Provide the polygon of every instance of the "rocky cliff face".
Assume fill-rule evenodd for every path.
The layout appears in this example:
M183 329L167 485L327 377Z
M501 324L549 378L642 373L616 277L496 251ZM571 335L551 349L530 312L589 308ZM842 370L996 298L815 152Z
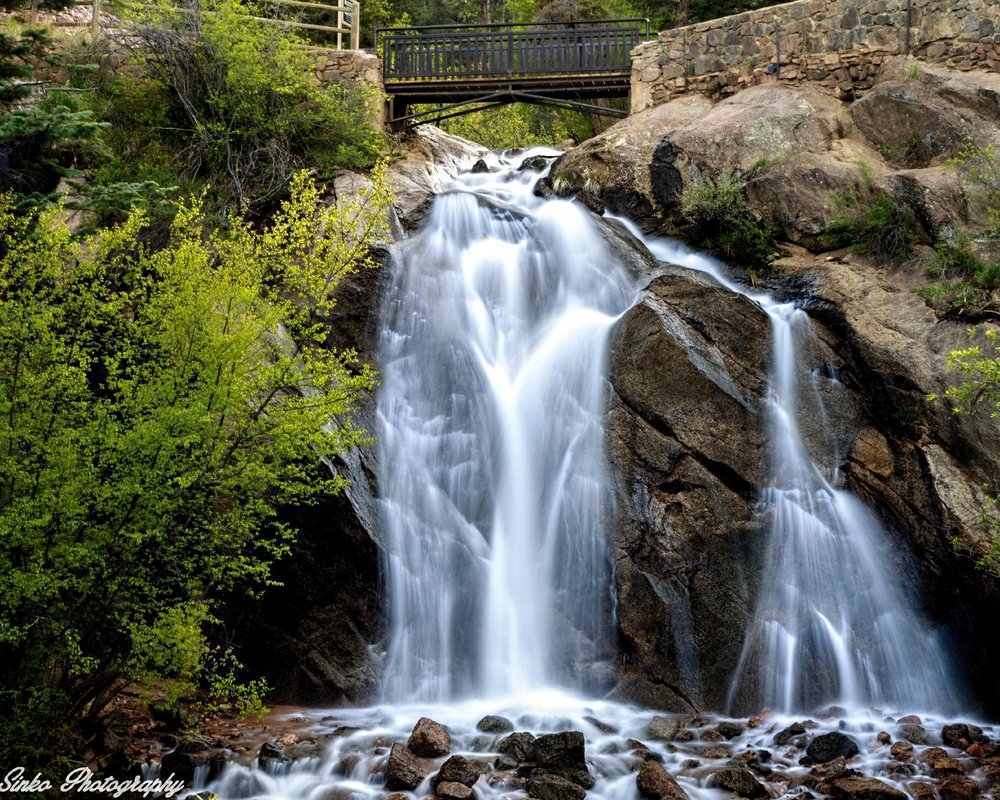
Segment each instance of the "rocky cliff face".
M746 193L752 209L777 223L791 253L773 266L772 289L810 309L819 335L809 366L835 370L849 390L838 413L841 480L879 514L891 535L909 593L939 623L948 627L977 695L993 714L1000 710L1000 695L989 666L1000 656L1000 641L989 618L1000 605L1000 584L975 568L972 557L988 546L977 521L983 506L982 486L1000 474L1000 438L991 419L953 415L945 405L927 400L954 380L943 365L947 351L967 345L967 324L938 319L914 290L926 282L923 264L881 265L846 251L821 256L822 234L835 212L834 192L857 187L864 163L876 186L915 208L921 242L932 242L951 227L975 228L977 213L958 176L946 163L972 134L980 145L996 143L1000 76L923 67L917 72L891 61L874 89L853 105L807 89L764 85L714 104L699 96L684 97L633 116L562 157L553 168L553 187L558 193L590 192L652 233L670 230L684 185L699 175L737 170L750 175ZM671 272L652 279L639 304L620 322L613 343L609 442L621 520L614 544L619 619L625 647L620 695L667 706L720 707L756 597L762 538L768 526L756 504L766 458L760 409L768 358L767 320L753 305L698 278Z

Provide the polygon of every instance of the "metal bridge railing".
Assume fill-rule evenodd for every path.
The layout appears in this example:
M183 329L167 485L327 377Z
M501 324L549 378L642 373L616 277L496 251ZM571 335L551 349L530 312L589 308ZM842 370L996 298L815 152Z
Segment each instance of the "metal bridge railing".
M482 26L474 25L427 26L376 30L376 44L381 47L384 79L388 82L428 80L432 81L489 78L593 74L628 71L631 67L630 50L649 39L649 23L647 19L634 18L573 23L543 23Z
M251 18L264 23L299 30L319 32L333 41L337 49L360 49L361 3L357 0L340 0L336 2L326 2L322 0L274 0L266 5L270 11L269 16L252 16ZM75 6L90 6L92 10L90 26L92 34L96 37L100 34L102 12L113 15L116 8L122 5L118 0L76 0ZM177 11L197 13L193 7L187 8L178 3ZM298 16L289 19L286 12L293 12ZM313 21L306 21L308 15L313 15Z

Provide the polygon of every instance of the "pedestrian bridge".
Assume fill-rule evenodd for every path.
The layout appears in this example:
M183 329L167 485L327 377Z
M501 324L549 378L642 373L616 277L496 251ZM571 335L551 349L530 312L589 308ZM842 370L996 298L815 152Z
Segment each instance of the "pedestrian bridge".
M457 25L380 29L375 34L381 57L386 94L390 96L388 121L396 127L440 120L484 107L520 102L569 107L593 113L623 117L628 112L594 104L591 100L629 96L632 48L649 39L649 22L645 19L615 19L598 21L493 25Z

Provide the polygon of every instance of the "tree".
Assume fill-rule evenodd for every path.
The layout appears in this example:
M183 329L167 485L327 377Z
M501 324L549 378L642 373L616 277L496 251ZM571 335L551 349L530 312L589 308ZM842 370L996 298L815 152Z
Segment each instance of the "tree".
M64 102L47 98L41 102L29 102L32 95L31 79L35 73L35 65L56 60L52 53L50 38L42 28L27 28L19 30L14 26L0 33L0 165L0 191L14 190L24 195L41 195L52 191L60 177L66 175L78 152L96 139L101 129L90 111L73 109ZM72 5L72 0L40 0L39 7L45 10L58 10ZM2 0L0 10L15 11L25 6L25 0Z
M983 404L1000 431L1000 334L994 329L986 329L984 344L952 351L947 358L948 366L965 377L964 382L948 387L944 396L953 402L955 413L972 413ZM991 537L991 548L980 560L980 566L1000 577L1000 499L992 497L987 500L980 523ZM970 336L974 336L977 332L971 329Z
M0 750L14 763L42 766L57 754L70 755L93 720L126 682L145 675L184 691L225 682L209 633L219 601L235 592L257 592L269 584L271 563L288 551L294 532L278 520L277 509L311 502L344 486L323 462L367 437L343 418L375 378L350 352L331 352L324 344L333 288L345 274L371 263L367 246L384 231L387 194L379 174L365 196L344 207L326 206L313 182L302 173L293 180L291 196L263 233L236 217L223 232L208 229L199 201L181 207L163 250L141 244L146 221L138 211L124 224L78 241L72 237L52 209L29 217L15 216L10 196L0 201L0 719ZM223 650L221 668L234 662Z
M150 151L156 151L181 174L174 177L211 183L218 203L225 208L259 210L270 206L285 193L291 176L308 165L325 177L340 168L372 166L384 144L384 137L367 121L372 96L322 85L314 70L314 55L290 32L255 20L238 0L205 0L201 14L179 13L157 3L139 4L132 13L128 30L120 35L118 43L132 54L124 68L116 55L102 75L103 112L117 130L119 150L129 151L131 158L121 160L117 180L149 179L151 175L128 175L130 163L143 162Z

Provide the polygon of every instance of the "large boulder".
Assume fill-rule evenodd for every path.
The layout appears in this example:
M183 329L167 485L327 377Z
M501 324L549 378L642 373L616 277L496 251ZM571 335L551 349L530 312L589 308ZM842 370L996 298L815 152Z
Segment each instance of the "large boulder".
M941 164L947 158L957 155L970 139L981 145L1000 143L1000 75L983 72L960 72L925 63L913 68L900 59L893 59L885 68L881 81L850 107L849 113L860 134L872 145L876 147L897 167L910 168Z
M562 156L552 168L553 186L559 194L574 194L581 191L589 191L599 195L609 210L631 217L649 231L655 227L655 207L653 180L662 165L657 165L657 151L665 137L672 132L698 122L712 107L712 101L700 95L689 95L626 118Z
M423 716L415 724L408 739L407 746L415 755L426 758L432 758L447 755L451 748L451 735L443 725Z
M608 424L609 453L620 520L612 546L615 569L618 619L626 657L616 695L672 710L689 710L696 706L722 707L727 684L738 660L758 578L762 533L767 524L755 510L766 463L761 390L767 380L769 320L758 306L722 288L706 275L670 269L652 281L638 303L622 317L611 337L611 380L614 390Z

